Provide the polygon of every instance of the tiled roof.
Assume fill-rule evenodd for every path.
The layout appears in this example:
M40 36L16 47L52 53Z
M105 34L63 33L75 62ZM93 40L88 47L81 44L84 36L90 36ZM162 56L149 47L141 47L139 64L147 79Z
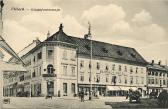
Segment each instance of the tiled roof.
M93 40L93 52L93 56L106 57L121 60L132 62L136 62L145 64L147 63L141 55L133 48L127 47L116 45L111 44ZM45 40L45 42L50 41L57 41L64 42L72 44L75 44L78 48L78 54L85 55L90 55L90 40L82 38L79 38L71 36L66 35L62 30L60 30L54 34L50 37Z

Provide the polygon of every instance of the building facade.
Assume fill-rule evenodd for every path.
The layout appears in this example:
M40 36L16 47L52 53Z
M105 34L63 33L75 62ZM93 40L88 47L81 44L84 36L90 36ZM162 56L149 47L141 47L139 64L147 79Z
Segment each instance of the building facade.
M161 66L161 61L158 62L158 64L154 63L154 61L151 62L153 63L150 63L147 67L147 76L148 74L147 79L147 90L149 94L152 92L157 92L158 95L161 91L165 90L168 90L168 66L162 65Z
M27 69L27 73L24 73L23 87L24 91L29 91L31 96L44 96L48 95L59 96L72 96L82 90L84 90L86 94L89 93L90 88L92 87L92 93L94 94L114 96L122 96L126 94L129 89L139 89L145 97L146 91L146 67L147 63L139 53L135 49L107 43L92 40L92 60L91 57L91 51L90 44L91 40L84 38L79 38L68 35L64 33L62 24L61 26L60 24L59 31L54 34L50 36L43 42L37 41L36 46L31 48L24 51L21 56L25 64L25 68ZM16 61L14 59L10 59L11 63Z

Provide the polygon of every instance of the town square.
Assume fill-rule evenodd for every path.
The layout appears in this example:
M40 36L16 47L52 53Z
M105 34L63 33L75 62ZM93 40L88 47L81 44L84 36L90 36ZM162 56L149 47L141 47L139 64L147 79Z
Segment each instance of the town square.
M67 1L65 0L31 0L27 1L21 0L0 0L0 87L1 105L0 109L113 109L156 108L168 108L168 24L166 19L168 16L166 9L168 8L168 2L165 0L152 1L138 0L137 1L129 0L124 1L122 0L117 1L113 0L92 1L72 0Z

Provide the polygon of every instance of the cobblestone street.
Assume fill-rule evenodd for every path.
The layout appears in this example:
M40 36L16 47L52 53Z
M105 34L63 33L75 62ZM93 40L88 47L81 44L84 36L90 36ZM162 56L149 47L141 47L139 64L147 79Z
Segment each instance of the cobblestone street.
M12 109L10 108L19 109L80 109L111 109L111 106L107 105L105 105L105 102L109 101L114 102L125 101L125 97L101 97L98 99L94 99L90 101L89 102L88 97L85 97L85 102L80 102L80 99L78 98L60 98L46 99L43 97L39 98L11 98L11 104L5 104L3 105L3 109Z

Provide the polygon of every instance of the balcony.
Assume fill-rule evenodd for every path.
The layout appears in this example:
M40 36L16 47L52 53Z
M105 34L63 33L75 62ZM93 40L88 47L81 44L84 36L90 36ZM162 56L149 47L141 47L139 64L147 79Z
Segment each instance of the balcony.
M42 74L42 77L56 77L56 74L52 73L53 74Z

